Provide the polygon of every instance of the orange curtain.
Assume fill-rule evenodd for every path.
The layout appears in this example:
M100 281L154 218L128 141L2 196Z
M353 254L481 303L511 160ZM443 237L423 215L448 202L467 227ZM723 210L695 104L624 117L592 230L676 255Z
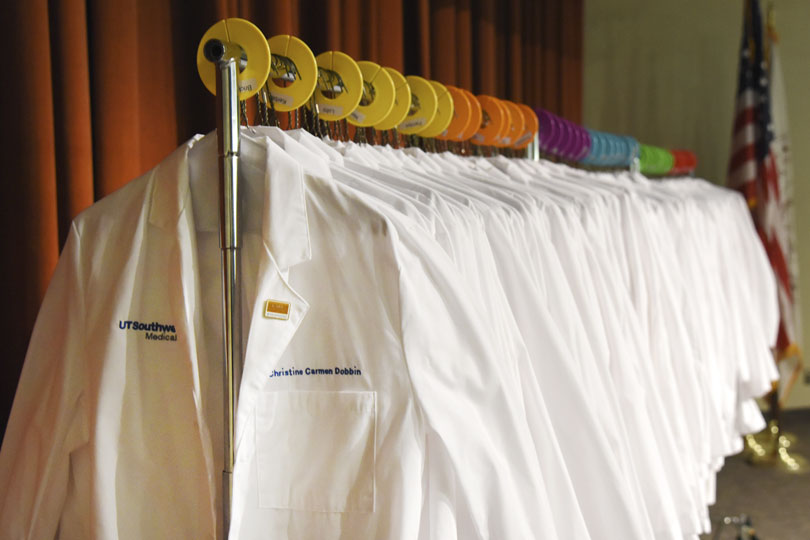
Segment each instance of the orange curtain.
M180 143L196 133L206 133L214 127L214 98L204 89L196 74L195 55L199 39L210 25L221 18L238 16L251 20L269 36L286 32L300 36L317 53L335 49L413 74L545 108L578 122L581 116L582 0L291 0L285 1L201 0L192 4L175 0L30 0L8 4L0 23L0 50L5 51L0 88L0 171L4 182L0 216L2 231L2 315L4 355L0 370L0 421L4 430L33 323L72 218L89 205L155 165Z

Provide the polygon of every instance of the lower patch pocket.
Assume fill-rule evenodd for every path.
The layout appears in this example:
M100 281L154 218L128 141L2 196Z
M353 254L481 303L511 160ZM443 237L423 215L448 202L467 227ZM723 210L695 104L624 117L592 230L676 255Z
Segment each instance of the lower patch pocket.
M255 415L259 507L268 508L329 512L374 512L376 422L376 392L281 391L264 393L260 396Z

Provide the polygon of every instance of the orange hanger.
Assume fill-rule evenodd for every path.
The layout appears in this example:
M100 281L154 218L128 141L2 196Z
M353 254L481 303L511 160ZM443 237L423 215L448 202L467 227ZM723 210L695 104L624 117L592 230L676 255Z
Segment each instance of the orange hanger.
M521 110L516 103L506 100L501 100L502 102L509 112L511 121L509 132L507 136L508 141L504 140L504 141L508 147L513 147L517 141L524 132L526 122Z
M446 87L453 100L454 106L453 118L445 131L437 136L438 139L452 141L457 141L464 132L471 119L471 105L469 100L463 91L456 87L448 85Z
M480 95L476 97L482 108L482 119L479 130L473 136L471 142L476 145L493 146L498 143L501 132L508 128L508 119L506 116L506 110L498 102L497 98L486 95Z
M518 104L518 107L522 113L525 121L524 133L519 137L515 144L515 148L520 149L525 149L534 139L539 130L539 121L535 112L528 106L524 104Z
M512 121L510 112L505 106L503 101L498 98L494 98L498 107L500 108L503 116L503 122L493 144L494 146L502 148L508 146L508 135L510 131Z
M470 120L457 140L464 141L468 140L474 136L480 128L482 121L482 108L480 102L472 93L465 89L461 88L460 89L467 98L470 105Z

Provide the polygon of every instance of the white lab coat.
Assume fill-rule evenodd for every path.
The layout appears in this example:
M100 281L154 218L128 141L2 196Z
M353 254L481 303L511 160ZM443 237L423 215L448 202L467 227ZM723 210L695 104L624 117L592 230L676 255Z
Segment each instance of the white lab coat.
M244 369L237 415L231 538L317 539L596 538L619 531L626 538L678 538L702 531L714 472L744 433L762 424L750 397L766 388L774 373L767 352L779 321L772 275L736 197L686 182L663 188L621 176L587 175L521 161L466 159L346 145L337 151L305 134L246 130L242 143ZM0 530L12 538L213 538L221 536L222 409L219 250L215 135L185 143L152 171L99 202L76 219L37 320L0 455ZM711 333L700 323L723 311L736 313ZM740 224L726 246L718 232L727 222ZM736 259L745 271L724 281ZM285 308L283 316L267 309L267 300Z
M244 323L246 354L237 418L231 538L328 539L350 538L401 539L436 537L431 522L449 515L463 538L557 538L520 395L515 393L517 367L498 355L493 337L458 284L453 265L440 248L406 221L395 223L357 195L331 181L303 174L302 168L268 139L242 142ZM96 204L77 218L37 321L0 455L0 528L14 538L211 538L219 536L219 487L222 458L220 351L215 321L219 318L216 227L216 146L211 135L182 146L152 171ZM289 305L287 320L265 317L266 300Z
M217 480L200 407L200 383L195 341L195 306L199 292L195 287L195 254L192 242L193 221L188 206L186 143L156 169L94 205L75 220L39 314L24 365L0 455L0 528L8 538L67 538L213 538L215 529L214 484Z

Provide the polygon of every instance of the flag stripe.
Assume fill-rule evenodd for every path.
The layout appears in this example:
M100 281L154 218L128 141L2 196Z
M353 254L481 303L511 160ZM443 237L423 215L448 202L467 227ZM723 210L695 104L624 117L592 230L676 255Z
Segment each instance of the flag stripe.
M755 109L752 107L746 107L737 114L734 125L734 133L738 132L749 125L754 123L756 114L755 113Z
M781 317L777 345L780 353L794 343L796 328L794 313L796 300L793 291L795 279L791 272L789 245L783 245L784 239L791 237L785 227L788 221L783 217L788 208L782 199L784 178L778 168L773 149L774 141L774 128L771 115L771 84L763 38L763 23L760 9L759 0L745 0L746 7L739 61L738 85L728 171L727 184L743 193L748 201L754 223L767 254L775 276Z
M730 170L734 171L743 165L749 163L756 163L756 149L754 143L750 143L736 151L732 156L730 162Z

